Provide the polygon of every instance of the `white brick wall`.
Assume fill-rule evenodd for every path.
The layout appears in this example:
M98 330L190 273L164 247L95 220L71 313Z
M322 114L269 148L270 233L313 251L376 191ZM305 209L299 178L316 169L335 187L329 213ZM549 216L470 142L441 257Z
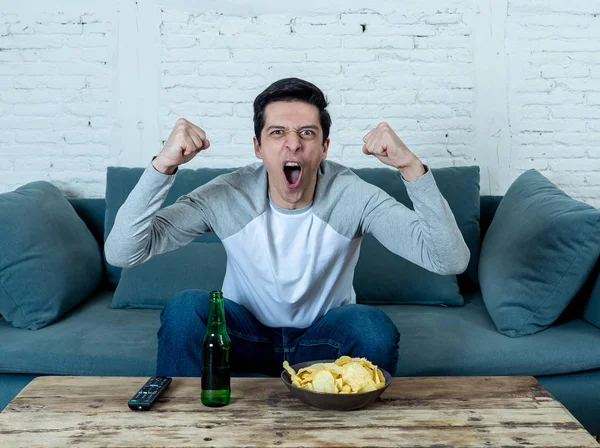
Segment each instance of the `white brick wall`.
M391 0L371 2L369 8L357 0L324 3L308 0L288 12L283 3L267 0L254 4L233 0L218 2L175 0L126 0L77 2L62 0L50 7L38 0L31 6L10 5L0 11L0 191L8 191L32 180L45 179L56 183L68 196L103 197L106 166L145 166L161 147L176 119L182 115L205 129L212 143L212 148L195 159L188 167L240 166L255 161L252 148L252 100L272 81L294 75L314 82L324 90L331 103L332 125L330 158L353 167L383 166L361 153L362 136L380 121L387 120L412 150L432 167L478 164L482 168L482 194L503 194L514 178L529 167L538 169L574 197L600 207L600 1L533 0L482 2L470 0L440 0L396 2Z
M507 19L507 36L510 59L509 109L512 141L510 162L512 179L528 168L536 168L574 197L600 207L600 108L598 102L600 91L600 1L583 1L532 0L525 2L510 2Z

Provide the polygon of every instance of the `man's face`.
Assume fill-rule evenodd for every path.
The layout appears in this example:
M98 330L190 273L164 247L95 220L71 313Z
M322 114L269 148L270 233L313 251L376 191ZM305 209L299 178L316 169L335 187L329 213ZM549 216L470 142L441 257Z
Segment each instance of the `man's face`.
M277 101L268 104L265 109L265 124L261 132L261 145L254 136L254 146L256 156L263 161L268 174L269 188L272 199L277 206L288 209L296 209L301 208L309 204L313 198L316 182L317 171L321 161L326 159L330 138L323 142L323 131L320 124L318 108L314 105L298 101Z

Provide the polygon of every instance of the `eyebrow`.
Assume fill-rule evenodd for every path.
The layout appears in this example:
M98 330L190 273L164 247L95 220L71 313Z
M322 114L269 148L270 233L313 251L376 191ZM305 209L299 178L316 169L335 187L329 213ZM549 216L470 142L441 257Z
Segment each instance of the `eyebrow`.
M306 125L296 128L299 129L314 129L318 130L320 128L316 125ZM268 131L272 129L285 129L285 127L280 125L270 125L266 130Z

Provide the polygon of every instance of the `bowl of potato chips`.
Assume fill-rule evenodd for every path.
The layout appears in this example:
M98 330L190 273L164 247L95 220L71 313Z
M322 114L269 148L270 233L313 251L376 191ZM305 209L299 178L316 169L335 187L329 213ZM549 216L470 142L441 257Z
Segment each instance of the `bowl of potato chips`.
M389 373L373 364L365 358L352 358L348 356L343 356L335 360L326 360L305 362L290 366L286 360L283 364L284 369L281 375L283 381L293 395L308 405L329 410L353 410L362 408L377 399L392 382L392 378Z

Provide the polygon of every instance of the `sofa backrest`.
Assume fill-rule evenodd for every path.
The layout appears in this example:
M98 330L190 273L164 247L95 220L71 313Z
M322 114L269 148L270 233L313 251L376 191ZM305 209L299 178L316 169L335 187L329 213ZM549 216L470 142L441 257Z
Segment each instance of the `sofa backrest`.
M101 247L103 247L104 241L105 210L106 204L105 198L81 198L77 199L68 199L75 210L89 228ZM502 196L484 195L480 197L480 214L481 212L480 223L481 239L482 241L501 200Z

